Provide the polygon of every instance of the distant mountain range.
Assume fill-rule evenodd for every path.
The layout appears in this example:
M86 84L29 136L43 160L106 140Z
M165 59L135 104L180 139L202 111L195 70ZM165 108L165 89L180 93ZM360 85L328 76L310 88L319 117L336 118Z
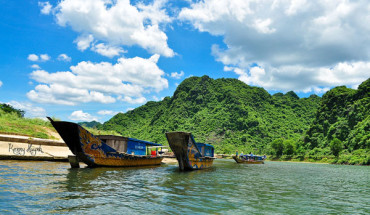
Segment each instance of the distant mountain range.
M79 122L78 124L85 127L92 128L96 128L102 125L100 122L94 121L90 121L92 122Z

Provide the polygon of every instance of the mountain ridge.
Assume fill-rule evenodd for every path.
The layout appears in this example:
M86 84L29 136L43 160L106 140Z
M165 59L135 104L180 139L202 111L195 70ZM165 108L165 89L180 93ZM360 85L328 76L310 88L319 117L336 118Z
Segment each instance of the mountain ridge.
M214 144L218 153L232 153L235 149L250 151L257 153L267 153L269 143L279 137L299 139L311 123L321 98L315 95L305 98L300 98L292 91L285 94L279 93L271 95L263 88L250 86L239 80L229 78L213 79L207 76L191 77L184 80L177 88L172 97L167 97L158 102L149 102L124 114L120 113L114 116L100 127L105 130L114 130L123 135L166 144L164 133L168 131L181 130L192 132L198 141Z

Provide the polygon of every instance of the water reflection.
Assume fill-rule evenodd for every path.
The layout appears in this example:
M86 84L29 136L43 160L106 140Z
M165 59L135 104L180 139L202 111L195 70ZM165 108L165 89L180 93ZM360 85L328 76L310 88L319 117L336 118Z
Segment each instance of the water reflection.
M61 214L65 213L80 214L126 214L150 213L161 214L192 214L196 213L215 214L240 214L250 212L260 214L286 214L307 213L311 214L336 213L352 214L357 213L370 214L368 203L370 194L369 181L370 167L341 166L313 164L268 162L264 165L240 165L231 160L217 160L212 168L204 170L188 172L179 172L176 164L139 168L92 168L70 169L68 163L0 161L0 214Z

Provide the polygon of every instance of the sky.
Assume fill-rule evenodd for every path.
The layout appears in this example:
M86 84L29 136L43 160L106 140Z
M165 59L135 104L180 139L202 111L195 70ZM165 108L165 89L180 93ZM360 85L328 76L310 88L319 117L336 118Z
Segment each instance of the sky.
M150 101L160 101L167 96L172 96L178 85L187 77L208 75L212 78L234 78L253 86L262 87L271 93L294 91L301 97L307 97L312 94L322 95L334 87L343 85L355 89L370 76L370 2L366 0L206 0L202 1L180 0L90 0L68 0L50 1L20 0L14 1L0 0L0 103L7 103L26 112L26 117L32 118L49 116L68 121L106 121L119 112L125 113Z

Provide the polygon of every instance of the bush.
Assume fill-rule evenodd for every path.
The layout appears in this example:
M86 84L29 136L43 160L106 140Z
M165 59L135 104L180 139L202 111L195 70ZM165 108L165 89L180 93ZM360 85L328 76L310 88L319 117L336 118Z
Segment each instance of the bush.
M295 153L296 149L296 148L295 144L293 140L285 140L284 143L284 153L287 155L293 155Z
M338 138L334 138L331 142L330 144L330 148L333 155L338 156L340 152L343 148L343 144Z

